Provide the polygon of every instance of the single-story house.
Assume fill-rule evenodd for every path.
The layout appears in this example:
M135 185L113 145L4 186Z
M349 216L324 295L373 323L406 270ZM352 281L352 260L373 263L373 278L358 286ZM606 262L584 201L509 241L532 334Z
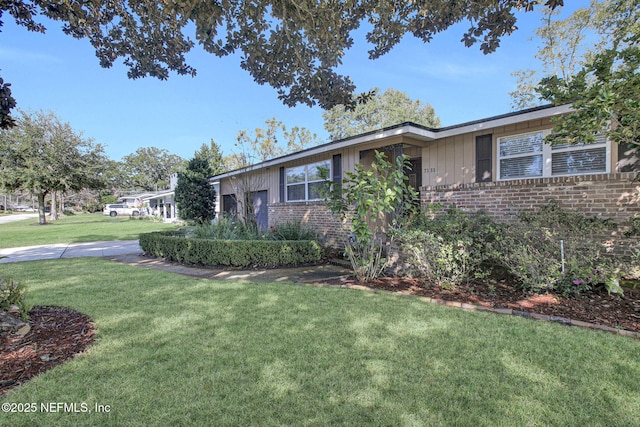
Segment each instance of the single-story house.
M243 192L250 191L257 222L264 228L283 222L298 220L309 224L322 233L328 244L340 246L346 237L343 224L330 213L317 191L322 179L318 170L328 168L333 181L340 183L345 172L354 171L356 163L371 165L375 150L386 152L391 160L399 154L409 155L412 167L408 182L420 192L422 204L438 202L455 205L464 210L483 210L498 217L505 217L520 210L537 208L555 199L562 207L623 222L640 212L638 201L640 184L636 182L634 151L602 139L591 145L546 145L542 140L553 128L551 120L572 110L567 105L539 107L442 128L431 128L408 122L321 145L273 159L242 169L211 177L218 189L221 213L235 213Z
M175 191L171 189L162 191L141 193L123 196L118 198L119 201L128 205L139 208L142 215L152 215L160 217L166 220L173 220L177 218L177 210L175 202Z

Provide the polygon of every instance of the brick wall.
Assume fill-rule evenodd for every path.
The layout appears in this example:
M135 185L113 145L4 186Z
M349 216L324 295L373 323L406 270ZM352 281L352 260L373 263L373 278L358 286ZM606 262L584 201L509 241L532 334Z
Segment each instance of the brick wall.
M338 216L334 216L324 202L301 202L297 203L284 203L270 204L268 207L270 227L280 223L299 221L308 226L319 234L319 238L322 244L331 248L342 249L349 235L349 226L347 222L342 222Z
M438 202L448 205L455 205L464 211L474 211L483 210L499 220L508 220L519 211L528 210L536 210L554 200L564 209L581 212L588 215L611 219L624 226L633 215L640 214L640 182L634 182L636 173L616 173L610 174L516 180L499 182L443 186L421 187L421 200L423 205ZM304 203L278 203L269 205L269 226L294 221L300 221L318 232L322 243L329 247L342 249L349 235L349 224L334 216L323 202L308 202ZM614 252L628 255L631 247L640 248L638 238L627 239L623 237L624 227L608 236L600 236L615 248Z
M443 186L421 187L421 201L423 205L438 202L448 205L455 205L462 210L471 211L482 210L499 219L506 219L521 210L536 210L554 200L565 210L581 212L588 216L595 216L611 219L618 223L625 223L633 216L640 213L640 182L633 182L637 174L630 172L608 174L515 180L498 182Z
M447 206L454 205L464 211L484 211L498 220L510 220L519 211L534 211L554 200L563 209L611 220L619 224L619 228L608 235L593 236L594 241L602 242L609 253L629 257L635 249L640 249L640 239L636 237L624 237L624 231L628 229L629 220L640 213L640 181L634 182L636 172L619 173L565 177L514 180L498 182L443 186L421 187L421 201L423 205L439 202Z

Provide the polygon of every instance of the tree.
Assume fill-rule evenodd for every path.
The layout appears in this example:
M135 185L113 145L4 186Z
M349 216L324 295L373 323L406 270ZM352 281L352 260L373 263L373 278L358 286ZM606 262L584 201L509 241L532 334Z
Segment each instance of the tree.
M212 138L209 145L202 144L199 150L195 152L195 157L205 160L208 164L211 169L211 174L216 175L224 172L224 163L221 148Z
M640 144L640 6L635 0L607 2L607 19L603 21L610 34L610 46L594 54L591 58L577 74L566 79L558 76L551 76L542 80L538 88L539 92L544 99L558 105L571 103L575 111L557 119L552 134L545 139L550 143L590 143L595 141L597 136L603 134L612 141L638 149Z
M0 129L7 129L15 125L15 120L11 116L11 110L16 106L16 102L12 95L10 84L5 84L3 79L0 77Z
M263 176L252 171L250 166L254 164L284 155L288 153L301 150L311 145L317 145L319 141L316 135L305 128L295 127L288 130L282 122L274 117L265 121L266 129L256 128L252 137L247 131L240 131L237 136L235 145L238 151L224 158L226 170L239 170L244 169L241 173L236 175L232 181L232 185L235 195L239 217L249 228L257 228L254 205L256 192L264 190L267 184ZM280 138L284 139L286 145L280 144Z
M214 188L208 180L212 175L212 170L207 160L196 156L188 162L186 170L178 173L178 181L175 191L175 198L178 211L181 218L195 223L201 225L209 223L215 218L215 209L216 193Z
M322 190L326 197L329 209L343 219L350 219L352 237L346 246L346 251L358 282L367 282L376 278L381 274L385 264L382 254L384 243L382 235L388 223L388 215L394 214L396 219L415 209L418 193L406 184L408 180L404 170L411 170L407 155L396 156L395 164L387 160L384 153L375 151L375 160L370 169L366 170L362 164L355 164L355 172L347 172L342 184L337 184L327 181L326 187ZM328 171L323 171L326 179Z
M136 152L126 156L123 159L123 165L127 175L128 183L128 187L131 189L135 188L147 191L155 191L168 188L171 174L176 173L184 167L185 160L177 155L171 154L165 149L160 149L156 147L143 147L136 150Z
M377 93L368 102L359 105L351 110L342 105L336 106L323 113L325 129L329 132L331 140L337 140L409 121L429 127L440 127L440 120L435 115L434 109L428 104L424 104L419 100L411 100L406 93L392 89L388 89L382 94L378 93L379 89L375 88L372 92Z
M539 0L464 0L453 2L442 0L425 2L405 1L338 1L328 0L243 1L157 2L146 0L70 1L32 0L6 0L0 3L0 12L7 12L21 25L32 31L44 32L46 28L35 20L41 15L63 22L63 32L77 38L88 38L95 50L101 66L109 68L120 58L129 69L128 76L133 79L148 76L166 79L171 71L184 75L196 75L196 70L186 63L185 55L196 45L186 34L186 29L195 29L195 39L208 52L221 57L237 53L241 54L240 66L250 74L258 84L268 84L275 88L284 105L292 106L301 103L328 109L340 104L354 107L360 98L354 94L355 86L349 77L336 73L346 52L354 43L353 34L365 23L371 27L365 38L372 45L368 57L375 59L387 53L408 33L427 43L434 35L458 23L467 21L470 27L461 37L466 47L479 43L484 54L498 49L501 38L516 30L516 11L532 11ZM563 4L563 0L546 0L545 7L554 8Z
M512 98L512 107L517 110L532 107L539 105L544 101L536 90L538 84L542 78L555 76L563 80L567 81L577 74L593 55L605 49L611 40L611 29L610 24L613 5L618 0L592 0L589 7L578 9L565 19L556 19L559 14L557 10L543 9L542 26L536 30L536 35L542 44L534 57L540 61L541 69L516 70L510 74L517 78L516 89L509 94Z
M0 131L0 186L10 190L22 189L30 191L38 199L39 215L39 224L47 224L44 212L45 197L57 191L75 191L87 188L100 188L104 185L101 176L106 161L102 148L73 130L69 123L64 123L52 113L40 111L35 113L21 112L21 117L17 119L16 126L8 130Z
M244 130L239 131L237 136L235 145L237 152L225 157L224 160L226 170L236 170L257 163L282 156L289 153L299 151L311 146L319 144L320 142L316 134L303 127L294 127L289 129L280 121L273 117L265 121L266 128L256 128L252 136L248 131ZM281 144L281 139L283 139L286 145Z

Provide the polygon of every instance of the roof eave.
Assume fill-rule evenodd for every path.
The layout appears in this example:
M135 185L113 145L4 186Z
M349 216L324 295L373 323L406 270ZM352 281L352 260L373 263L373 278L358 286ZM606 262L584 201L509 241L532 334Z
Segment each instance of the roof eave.
M209 181L218 181L236 175L279 165L284 163L349 147L397 136L408 136L425 141L430 141L466 133L476 132L526 121L558 116L573 111L572 106L568 104L559 106L547 105L491 117L484 119L441 128L430 128L410 122L407 122L382 129L331 142L252 165L247 167L228 172L211 177Z

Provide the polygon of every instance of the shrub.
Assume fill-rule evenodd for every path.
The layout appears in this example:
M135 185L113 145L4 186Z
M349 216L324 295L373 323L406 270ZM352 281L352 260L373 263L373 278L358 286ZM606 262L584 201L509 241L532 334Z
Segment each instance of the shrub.
M409 225L391 231L401 244L403 250L411 255L405 260L411 272L416 272L434 281L448 285L452 285L466 279L481 277L498 268L509 275L524 289L535 291L551 290L566 295L575 294L603 286L610 292L622 292L617 280L617 272L610 257L604 257L604 247L589 237L612 227L610 220L604 220L562 210L554 202L535 212L521 212L514 222L498 223L483 213L466 213L454 207L438 212L419 215ZM560 244L562 239L564 247L565 271L563 274Z
M195 264L217 266L248 267L267 267L286 266L320 262L322 254L322 249L316 241L311 241L235 240L204 239L180 237L166 232L140 234L140 245L145 253L188 264Z
M304 225L301 221L291 221L289 222L277 224L271 228L271 234L275 240L317 240L317 233L309 227Z
M502 266L507 273L517 280L520 286L526 289L535 291L550 290L559 278L561 273L560 248L551 235L543 230L519 223L505 225L503 230L489 246L491 248L488 252L488 261L495 266Z
M555 285L555 291L566 296L575 295L602 287L610 293L623 293L618 280L618 269L615 268L613 261L610 257L601 257L599 251L591 249L579 251L577 256L575 255L568 257L565 264L565 272Z
M640 216L635 215L630 221L630 226L628 230L623 233L627 237L639 236L640 234Z
M518 214L519 223L528 230L539 230L544 234L537 242L532 242L532 248L542 247L547 249L538 257L546 256L561 263L561 252L560 247L561 241L564 248L564 255L565 269L564 273L553 272L554 280L550 280L549 286L556 292L566 296L594 289L599 286L604 286L608 292L622 292L617 280L617 272L614 266L612 258L604 256L605 250L601 242L593 239L593 235L607 231L617 226L611 220L594 217L588 217L581 213L563 210L556 202L552 201L535 212L522 212Z
M617 226L616 224L609 219L603 219L595 216L589 217L581 213L563 210L556 202L552 200L542 207L535 211L522 211L517 214L518 220L522 223L547 230L554 235L566 235L570 237L578 237L606 231Z
M375 151L375 160L367 171L361 163L355 164L355 172L347 172L341 184L327 181L326 186L321 189L322 196L326 196L329 209L343 219L350 219L351 236L346 245L345 251L348 257L357 280L361 282L367 282L377 278L385 268L386 260L382 256L384 241L382 235L386 227L386 217L393 213L396 218L411 214L415 209L418 193L407 185L408 178L404 171L411 168L407 155L396 156L394 164L388 161L384 152Z
M231 240L261 240L270 238L270 235L260 230L255 226L247 225L243 222L237 221L227 217L221 217L217 223L198 226L193 228L193 236L197 238L204 239Z
M417 229L413 229L402 233L398 240L409 260L406 274L424 277L444 287L450 287L468 279L472 269L471 246L471 240L462 238L446 239L441 235L437 235L433 232Z
M396 239L404 252L412 255L405 260L408 268L407 273L421 275L446 286L452 286L465 280L487 276L486 262L491 258L494 243L502 231L502 227L494 222L488 215L482 212L468 214L454 207L443 210L437 206L438 211L423 213L415 216L411 222L390 230L390 234Z
M164 219L161 217L153 215L142 215L138 216L129 216L128 219L132 221L143 221L157 223L163 223Z
M24 293L25 289L24 286L10 278L0 277L0 311L9 311L12 306L18 306L20 312L20 316L23 320L27 320L27 311L24 299Z

